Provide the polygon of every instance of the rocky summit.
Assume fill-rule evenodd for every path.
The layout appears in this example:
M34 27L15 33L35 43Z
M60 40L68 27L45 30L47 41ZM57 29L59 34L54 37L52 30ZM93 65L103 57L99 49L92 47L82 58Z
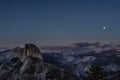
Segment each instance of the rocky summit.
M41 59L39 60L43 60L43 58L42 58L40 50L38 49L36 45L32 44L25 44L25 47L24 48L20 48L18 47L14 49L15 53L15 56L20 58L23 63L26 59L26 58L32 56L30 57L35 57Z
M79 79L75 76L74 75L69 73L63 69L61 68L59 68L54 65L48 63L43 60L40 50L38 49L36 45L32 44L25 44L25 47L23 48L17 48L13 49L10 53L10 51L6 52L3 52L6 54L0 53L0 54L5 56L6 55L10 54L12 55L11 59L10 57L6 57L10 59L6 59L6 62L5 60L1 62L0 67L0 80L81 80Z

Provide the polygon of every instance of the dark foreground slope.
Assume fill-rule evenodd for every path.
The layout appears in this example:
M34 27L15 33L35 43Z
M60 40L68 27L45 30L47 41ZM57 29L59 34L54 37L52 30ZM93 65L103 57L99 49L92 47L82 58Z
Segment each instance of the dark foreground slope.
M9 53L12 54L12 58L8 59L7 60L2 62L0 66L0 80L80 80L77 77L71 74L66 72L66 71L61 68L59 68L51 64L44 62L44 61L39 50L35 45L31 44L26 44L24 48L21 49L19 48L14 49L14 52L16 53Z

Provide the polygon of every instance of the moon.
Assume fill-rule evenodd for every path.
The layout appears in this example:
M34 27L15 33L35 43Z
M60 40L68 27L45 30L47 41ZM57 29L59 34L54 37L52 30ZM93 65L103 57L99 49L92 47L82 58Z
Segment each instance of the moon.
M103 30L104 30L108 27L105 26L103 26Z

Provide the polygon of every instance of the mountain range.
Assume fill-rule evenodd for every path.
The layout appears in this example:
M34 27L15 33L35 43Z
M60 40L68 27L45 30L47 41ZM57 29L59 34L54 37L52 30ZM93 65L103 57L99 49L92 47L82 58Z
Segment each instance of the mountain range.
M67 80L65 79L70 80L78 80L80 79L76 76L72 74L67 72L67 71L62 68L60 68L52 64L45 62L40 51L36 45L32 44L25 44L25 47L23 48L18 47L11 50L7 50L2 52L0 52L0 80Z

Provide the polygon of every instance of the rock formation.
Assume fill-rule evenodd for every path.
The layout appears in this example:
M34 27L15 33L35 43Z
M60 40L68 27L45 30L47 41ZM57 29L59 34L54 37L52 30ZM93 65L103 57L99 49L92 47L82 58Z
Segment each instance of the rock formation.
M79 79L75 76L67 72L63 69L57 67L51 64L44 62L40 51L34 44L26 44L24 48L19 48L13 49L15 52L15 56L10 59L10 60L5 62L1 64L0 69L0 80L77 80Z
M25 58L32 56L30 57L35 57L41 59L39 60L43 60L43 58L42 58L40 50L38 49L36 45L32 44L25 44L25 47L24 48L20 48L18 47L13 50L17 53L16 56L18 56L21 60L23 62L27 59Z

